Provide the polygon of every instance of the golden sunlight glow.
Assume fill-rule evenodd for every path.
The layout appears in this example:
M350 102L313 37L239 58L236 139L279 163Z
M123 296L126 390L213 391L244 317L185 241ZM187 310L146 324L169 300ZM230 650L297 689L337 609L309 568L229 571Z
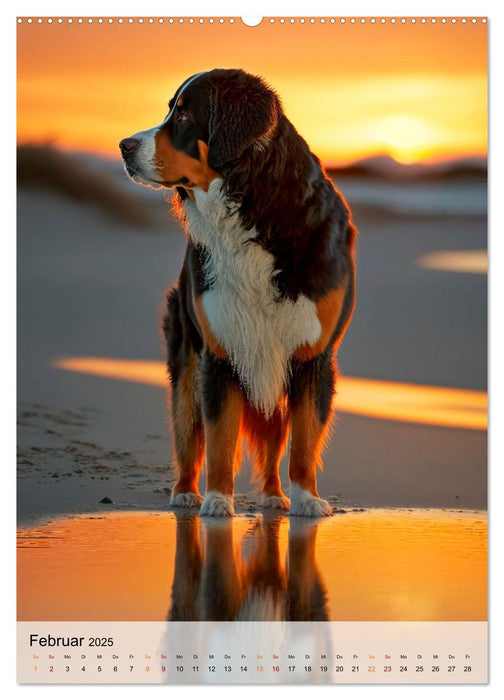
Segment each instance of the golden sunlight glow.
M378 142L383 144L382 152L387 152L398 162L409 163L421 160L428 153L432 143L435 139L435 130L424 121L415 117L404 115L392 115L376 123L375 136Z
M342 377L338 383L337 395L335 399L335 408L339 411L381 419L478 430L487 430L487 393L480 391L423 385L349 377Z
M166 366L163 362L146 360L127 360L111 358L89 357L71 357L55 360L51 365L60 369L91 375L137 383L166 387L168 380Z
M415 261L419 267L436 270L480 274L487 274L488 263L486 250L465 250L459 251L454 250L450 251L436 251L422 256Z
M487 430L487 393L480 391L359 378L342 376L338 379L337 393L334 404L337 411L386 420L477 430ZM92 357L72 357L55 360L52 365L60 369L86 374L163 387L168 385L165 364L158 361L132 360Z
M327 165L340 164L368 156L386 153L404 161L420 159L437 160L466 155L485 155L487 146L487 28L482 23L450 26L413 24L372 26L369 22L362 25L282 25L265 22L252 29L240 24L127 25L40 25L18 24L18 141L53 139L62 147L118 155L117 141L139 130L159 124L166 112L166 103L180 83L190 75L217 67L239 67L264 77L280 94L289 119ZM258 44L273 47L269 52L256 51Z
M317 599L323 608L314 610L315 619L378 621L421 620L486 620L486 583L487 522L485 513L434 511L370 510L343 514L318 522L282 517L265 520L261 516L201 521L196 514L179 519L171 512L109 512L58 519L18 531L18 620L167 620L173 604L198 618L206 608L216 611L215 584L208 586L210 577L220 590L219 619L231 619L246 610L252 591L258 599L269 592L276 596L278 614L288 609L287 597L295 610L308 596L311 611ZM268 590L256 572L268 570Z
M487 524L485 514L417 510L410 512L383 510L372 510L365 513L347 513L343 518L320 524L317 540L317 559L325 577L333 618L343 620L486 620L486 552ZM329 559L333 565L322 566Z
M336 80L315 76L309 85L303 86L302 79L282 78L280 88L287 113L314 150L329 163L334 159L345 162L372 155L385 153L408 162L414 159L434 161L467 153L483 155L486 151L486 76L477 74L461 76L453 75L406 75L400 73L393 75L381 75L360 77L357 87L354 81L346 77L340 77ZM310 100L302 99L305 91L310 95Z

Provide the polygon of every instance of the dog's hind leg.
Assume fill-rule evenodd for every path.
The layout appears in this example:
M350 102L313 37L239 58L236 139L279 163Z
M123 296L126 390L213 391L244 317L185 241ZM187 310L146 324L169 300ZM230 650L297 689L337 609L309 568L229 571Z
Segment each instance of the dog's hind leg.
M198 385L199 365L199 357L194 348L188 329L188 320L183 318L183 310L178 289L171 289L167 296L167 314L164 320L163 328L166 339L168 367L171 381L168 399L169 399L175 459L176 482L172 490L170 505L184 507L199 506L202 501L198 486L199 478L204 460L205 440Z
M336 369L335 362L331 354L327 352L309 361L296 363L293 368L290 398L291 424L292 436L289 467L291 515L314 517L330 515L332 511L327 501L320 498L317 490L316 477L317 466L321 467L321 454L333 415L332 402L336 377Z

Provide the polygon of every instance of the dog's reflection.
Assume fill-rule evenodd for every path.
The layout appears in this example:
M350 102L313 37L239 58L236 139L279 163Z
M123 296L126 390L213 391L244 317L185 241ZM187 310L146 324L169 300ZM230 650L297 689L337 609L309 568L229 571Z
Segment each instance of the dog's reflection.
M257 516L243 537L237 542L232 519L200 519L198 515L181 514L177 516L177 529L175 567L171 606L167 620L172 621L217 621L244 620L323 621L329 619L326 591L316 563L315 548L318 523L311 520L290 518L287 552L285 557L281 556L280 525L288 519L284 516Z

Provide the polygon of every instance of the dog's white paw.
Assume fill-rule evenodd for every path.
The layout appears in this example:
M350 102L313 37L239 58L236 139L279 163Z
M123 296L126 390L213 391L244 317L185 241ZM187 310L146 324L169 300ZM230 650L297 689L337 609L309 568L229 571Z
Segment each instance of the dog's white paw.
M315 496L308 491L299 487L296 483L292 483L290 493L290 515L294 516L311 517L311 518L328 516L332 515L332 509L327 501Z
M234 512L233 497L219 492L208 492L205 496L200 511L200 516L233 516Z
M199 507L203 501L203 497L196 493L188 492L186 493L180 493L175 495L171 497L170 501L170 505L176 507Z
M289 510L290 502L288 498L284 496L263 496L261 502L261 507L282 510Z

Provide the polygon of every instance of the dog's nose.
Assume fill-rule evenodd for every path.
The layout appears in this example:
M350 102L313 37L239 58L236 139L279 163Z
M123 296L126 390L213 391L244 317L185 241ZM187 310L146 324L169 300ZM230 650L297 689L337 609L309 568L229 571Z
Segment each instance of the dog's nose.
M134 138L125 138L119 142L119 147L122 153L125 154L130 153L136 149L139 144L139 140Z

